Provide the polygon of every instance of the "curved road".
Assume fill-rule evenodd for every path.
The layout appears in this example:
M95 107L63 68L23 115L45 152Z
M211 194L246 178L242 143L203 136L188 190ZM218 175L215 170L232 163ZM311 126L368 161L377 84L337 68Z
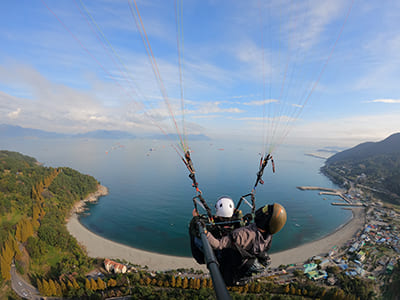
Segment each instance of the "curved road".
M37 289L27 282L18 274L17 275L16 269L14 264L12 264L11 267L11 285L14 291L21 297L25 299L33 299L37 300L42 299Z

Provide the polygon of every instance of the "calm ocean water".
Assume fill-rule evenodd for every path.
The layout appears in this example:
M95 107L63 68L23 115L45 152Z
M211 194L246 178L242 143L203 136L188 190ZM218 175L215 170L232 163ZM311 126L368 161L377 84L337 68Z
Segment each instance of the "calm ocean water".
M83 225L92 231L106 238L141 249L162 253L183 256L190 256L188 228L193 207L192 198L195 194L188 176L188 172L176 153L167 142L151 140L55 140L33 139L2 139L0 149L15 151L34 157L49 167L67 166L93 176L109 189L109 195L101 198L97 204L90 206L90 215L79 218ZM265 184L257 187L256 202L258 206L269 203L278 202L285 206L288 214L288 221L283 230L273 238L272 252L281 251L319 238L333 231L351 217L351 212L329 204L334 198L325 199L316 192L298 190L295 186L308 185L336 188L326 177L319 173L319 169L323 164L323 160L303 155L316 150L312 148L284 146L275 154L276 174L268 166L264 173ZM244 145L202 141L189 143L193 151L192 157L197 172L196 176L204 196L211 207L220 195L229 195L237 202L241 195L249 193L255 181L258 169L260 145ZM242 204L241 209L249 210L248 205Z

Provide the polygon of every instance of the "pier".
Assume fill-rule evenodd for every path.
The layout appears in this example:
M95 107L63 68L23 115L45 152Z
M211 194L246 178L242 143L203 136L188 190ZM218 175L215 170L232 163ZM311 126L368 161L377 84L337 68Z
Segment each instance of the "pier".
M297 188L300 190L317 190L326 192L339 193L341 192L338 190L333 189L329 188L318 187L312 186L298 186Z
M356 207L360 207L364 206L364 204L359 202L353 203L344 203L336 202L332 202L331 205L338 206Z
M344 204L346 203L341 203L333 204L332 202L332 205L338 205L345 206L343 205L352 206L361 206L359 205L353 205L351 199L347 198L344 193L343 191L334 189L321 187L309 186L298 186L297 188L302 191L307 190L322 191L318 193L320 194L318 195L328 195L337 196L341 198L348 203Z

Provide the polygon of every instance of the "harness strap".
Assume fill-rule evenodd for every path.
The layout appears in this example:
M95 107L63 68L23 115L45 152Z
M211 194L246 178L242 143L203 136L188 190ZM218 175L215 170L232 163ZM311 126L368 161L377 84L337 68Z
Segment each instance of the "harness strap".
M241 196L241 197L236 208L238 210L243 200L247 201L246 198L246 197L251 196L252 208L251 213L254 214L255 212L255 198L254 191L251 192L251 193Z
M197 206L196 199L199 199L201 203L205 209L207 213L207 215L210 221L213 222L213 219L211 210L207 204L201 193L194 197L193 196L193 201L195 209L198 212Z
M257 177L253 190L254 191L258 184L258 183L263 184L264 184L264 180L263 182L262 178L264 170L267 165L269 160L272 160L272 155L270 154L268 154L265 158L261 157L260 162L260 166L259 170L257 174Z

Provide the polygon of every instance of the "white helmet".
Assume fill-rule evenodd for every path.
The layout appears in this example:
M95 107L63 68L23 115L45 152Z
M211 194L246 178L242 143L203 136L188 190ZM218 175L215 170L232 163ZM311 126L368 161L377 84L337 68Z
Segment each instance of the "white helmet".
M216 216L221 217L229 218L233 216L235 206L233 201L230 197L224 196L223 196L219 198L215 206L216 210Z

